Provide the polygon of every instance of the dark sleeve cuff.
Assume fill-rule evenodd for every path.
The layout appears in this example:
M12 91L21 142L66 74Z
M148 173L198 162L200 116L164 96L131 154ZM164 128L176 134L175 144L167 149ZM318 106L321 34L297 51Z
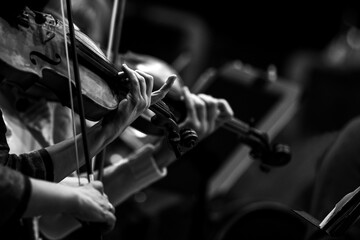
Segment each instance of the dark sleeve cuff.
M40 149L39 152L40 155L43 160L44 166L45 166L46 174L46 180L52 182L54 181L54 169L52 160L50 154L44 149Z

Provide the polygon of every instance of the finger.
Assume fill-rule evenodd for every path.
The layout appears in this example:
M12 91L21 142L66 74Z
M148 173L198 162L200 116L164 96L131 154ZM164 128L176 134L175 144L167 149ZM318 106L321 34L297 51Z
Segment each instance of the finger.
M137 81L139 82L140 90L141 95L143 99L147 100L148 97L147 92L147 86L145 78L140 74L136 71L135 70L135 74L137 77Z
M195 104L193 100L192 95L189 90L187 86L183 87L184 99L185 104L187 111L187 117L190 118L198 120L197 117L196 111Z
M151 94L153 90L154 80L153 76L144 72L137 70L136 71L137 73L144 77L146 84L146 93L148 97L151 97Z
M101 193L102 193L103 195L104 191L103 185L101 181L96 181L98 180L94 181L93 181L90 183L88 184L90 185Z
M234 114L233 110L228 102L224 99L218 99L218 108L220 111L220 118L224 120L228 120L234 116Z
M108 205L108 209L111 213L115 213L115 208L109 201Z
M200 129L197 129L204 133L207 131L208 131L207 112L207 107L205 101L204 101L200 98L197 95L193 94L193 97L196 109L197 118L200 122Z
M126 64L123 64L122 67L122 69L128 77L129 79L130 88L130 92L133 94L137 94L137 96L139 91L140 93L140 85L138 81L137 75L136 75L134 70L130 69Z
M107 194L103 193L102 195L108 202L108 198Z
M109 211L107 211L105 215L105 222L107 226L106 227L103 231L105 233L111 231L114 227L116 222L116 218L114 214L115 213L113 213Z
M207 121L209 129L208 128L209 132L210 132L214 131L216 126L216 121L218 117L219 113L218 107L217 100L211 96L203 94L198 94L199 98L203 100L206 104L207 110Z
M164 98L168 93L172 87L177 78L177 76L176 75L172 75L170 76L169 76L165 83L157 90L152 93L151 98L151 104L152 104L156 103Z

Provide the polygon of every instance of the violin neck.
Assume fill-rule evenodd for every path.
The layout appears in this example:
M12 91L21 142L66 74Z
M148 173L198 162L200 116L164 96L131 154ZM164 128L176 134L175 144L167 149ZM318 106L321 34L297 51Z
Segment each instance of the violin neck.
M101 54L94 51L93 48L89 47L89 46L86 41L83 41L83 39L79 33L76 35L77 39L77 43L78 55L80 56L81 60L88 64L92 69L96 69L100 72L107 75L110 79L119 77L118 76L120 71L103 56Z
M223 128L224 128L230 131L235 133L248 134L251 132L251 127L247 124L243 122L236 118L232 117L230 120L224 123Z
M175 117L166 103L160 100L160 101L154 104L149 107L150 109L151 110L158 114L160 114L165 117L176 120L175 119Z

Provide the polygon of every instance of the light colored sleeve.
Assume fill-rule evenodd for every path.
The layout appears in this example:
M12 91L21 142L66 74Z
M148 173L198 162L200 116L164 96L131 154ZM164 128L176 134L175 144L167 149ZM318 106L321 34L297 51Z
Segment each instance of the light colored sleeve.
M108 196L111 202L116 206L138 191L166 176L168 170L164 169L159 169L153 157L154 149L154 145L148 144L141 148L126 159L112 166L105 168L103 180L104 184L105 192Z

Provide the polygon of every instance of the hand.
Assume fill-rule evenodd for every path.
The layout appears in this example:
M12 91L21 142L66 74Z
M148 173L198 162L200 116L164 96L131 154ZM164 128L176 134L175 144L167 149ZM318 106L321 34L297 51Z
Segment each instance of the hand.
M170 76L168 79L160 89L152 93L153 87L153 82L154 80L152 76L146 73L139 70L133 70L128 67L125 63L122 67L123 70L129 78L130 90L125 99L120 102L117 110L112 113L108 114L103 120L103 126L106 126L110 133L115 137L121 134L123 130L133 122L137 118L149 108L150 104L154 104L163 98L167 94L175 80L176 80L176 76Z
M184 94L184 98L187 110L187 116L185 120L180 125L181 128L185 127L190 128L196 131L200 140L204 138L212 133L225 122L229 120L234 114L232 109L229 104L225 99L221 99L215 98L209 95L204 94L200 94L196 95L191 93L187 87L183 87Z
M107 196L103 192L103 187L102 183L98 181L95 181L80 187L76 188L77 197L76 199L76 203L70 213L74 217L85 222L92 223L102 223L103 229L100 229L104 232L110 231L114 227L116 219L114 215L115 210L112 204L108 200Z
M227 101L223 99L218 99L208 95L204 94L192 94L187 87L183 87L184 95L184 99L187 110L187 114L185 120L181 123L179 125L180 128L189 128L197 132L200 141L201 140L213 133L215 130L227 121L231 119L234 114L232 109ZM166 167L176 160L176 156L174 155L173 151L168 151L170 150L167 139L165 137L162 142L158 145L153 155L155 156L155 160L160 168ZM185 152L191 149L184 149Z
M124 129L128 126L146 110L150 106L151 100L151 95L153 87L153 80L152 76L130 69L126 64L122 64L122 69L128 77L129 81L130 88L129 92L125 98L119 103L117 110L112 112L103 118L102 124L110 133L116 137L121 134Z
M177 78L177 76L175 75L170 75L162 86L156 91L152 92L151 99L151 104L154 104L158 102L164 98L171 88L173 84Z

